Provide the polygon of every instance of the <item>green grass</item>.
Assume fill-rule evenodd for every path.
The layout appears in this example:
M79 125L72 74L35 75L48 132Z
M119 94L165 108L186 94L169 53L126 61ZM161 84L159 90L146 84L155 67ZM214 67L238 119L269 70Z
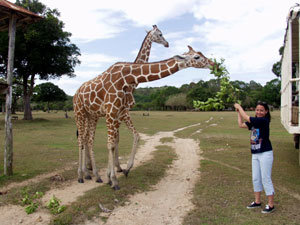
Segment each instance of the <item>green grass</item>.
M274 150L273 181L276 190L275 201L277 211L270 215L262 215L259 210L247 210L245 206L253 200L251 173L251 156L249 142L249 130L238 128L236 112L150 112L149 117L142 116L143 112L131 112L134 124L139 132L151 135L161 131L171 131L194 124L199 124L177 132L175 136L183 138L193 138L198 141L204 158L200 163L201 176L194 189L194 199L195 209L189 212L184 219L184 224L300 224L300 212L299 207L300 201L291 195L295 194L300 195L300 180L299 151L294 149L292 135L287 133L280 123L280 114L277 110L272 113L271 132L271 139ZM0 188L12 182L25 180L40 174L63 168L67 165L71 165L78 161L78 150L76 138L76 127L71 113L72 119L64 119L64 112L49 113L34 113L34 121L13 120L14 144L14 176L10 177L1 176L3 172L3 154L0 154ZM106 185L91 191L86 194L77 202L69 206L63 214L55 217L54 224L63 224L78 223L99 214L99 201L107 208L112 209L123 204L130 195L147 190L163 176L167 166L176 158L172 149L166 146L159 146L166 151L156 151L155 159L135 168L127 179L123 178L119 179L121 191L115 192ZM106 127L102 118L97 127L95 142L96 165L100 168L106 167L107 161L106 136ZM120 154L122 161L126 161L131 149L133 139L131 134L123 124L120 130ZM21 188L14 188L6 195L0 195L0 202L4 203L18 204ZM49 190L54 184L46 179L39 183L28 186L30 193ZM76 166L64 172L64 176L67 180L76 179ZM0 114L0 136L4 136L4 116ZM160 141L165 144L172 142L172 138L164 138ZM4 137L0 142L0 146L4 146ZM114 203L114 199L119 199L118 203ZM265 195L262 202L266 203ZM253 111L248 113L254 115ZM19 118L23 117L19 113ZM212 117L214 118L207 122Z
M215 114L216 120L210 121L219 125L217 126L202 126L203 130L201 134L193 135L192 137L200 140L200 145L205 159L201 161L201 180L196 184L193 202L196 207L185 217L184 224L300 224L299 206L300 201L290 195L291 193L300 194L300 169L298 159L298 150L293 149L292 135L288 134L280 124L279 111L272 112L271 132L270 136L273 146L274 151L273 180L276 192L275 197L275 203L277 210L273 215L262 215L259 210L250 210L246 209L246 205L253 201L253 194L251 176L251 156L249 142L249 131L246 129L240 129L237 125L237 116L235 112L219 113ZM266 197L263 195L262 201L266 204ZM281 189L287 189L282 193Z
M63 168L67 165L72 164L78 160L78 150L76 134L76 126L74 120L72 119L64 119L64 112L54 113L50 113L38 112L40 113L33 113L34 121L13 120L13 138L14 142L13 146L14 156L14 177L9 177L1 176L3 173L3 154L0 154L0 187L8 184L13 181L21 181L35 176L44 173ZM103 167L107 165L106 130L104 120L100 120L97 127L95 142L94 146L96 159L98 166ZM127 132L127 128L123 125L120 130L120 156L127 156L131 150L132 141L133 141L131 133ZM4 137L5 134L4 129L4 116L0 115L0 136ZM4 138L0 139L0 146L4 146ZM18 118L22 118L21 113ZM73 118L73 116L70 112L71 117Z

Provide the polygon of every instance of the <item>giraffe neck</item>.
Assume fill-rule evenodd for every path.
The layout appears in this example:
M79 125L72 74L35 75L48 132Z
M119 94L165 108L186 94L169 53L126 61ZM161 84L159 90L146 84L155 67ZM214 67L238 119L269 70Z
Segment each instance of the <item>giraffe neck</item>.
M127 68L132 72L129 74L124 76L127 81L127 83L131 83L133 82L137 84L140 83L148 82L158 80L173 74L182 69L186 67L185 66L180 64L180 63L173 58L170 58L170 59L163 61L151 63L137 64L127 64L132 68Z
M135 63L147 63L149 59L151 47L152 46L151 33L152 32L149 32L144 39L144 40L137 56L134 62Z

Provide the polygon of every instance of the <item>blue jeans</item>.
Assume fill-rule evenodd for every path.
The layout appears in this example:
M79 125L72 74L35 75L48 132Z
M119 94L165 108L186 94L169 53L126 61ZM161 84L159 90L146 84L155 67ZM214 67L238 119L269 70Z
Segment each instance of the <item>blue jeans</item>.
M260 192L264 189L267 196L275 194L274 193L274 189L271 178L272 171L273 157L273 151L268 151L262 153L252 154L252 178L253 182L254 192Z

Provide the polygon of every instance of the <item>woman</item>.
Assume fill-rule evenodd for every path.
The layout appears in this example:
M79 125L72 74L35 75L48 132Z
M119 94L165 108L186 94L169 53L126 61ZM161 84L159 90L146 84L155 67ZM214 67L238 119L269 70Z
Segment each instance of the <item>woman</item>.
M269 126L271 119L269 108L267 104L263 102L259 102L256 107L255 112L255 117L248 116L240 105L236 103L234 106L238 114L238 123L240 128L248 128L251 132L251 137L250 144L251 142L252 164L252 174L254 191L255 201L250 204L247 208L250 209L254 208L261 207L261 193L263 188L268 198L268 203L261 213L270 213L275 210L274 203L274 189L271 178L273 159L273 154L272 147L271 143L269 139Z

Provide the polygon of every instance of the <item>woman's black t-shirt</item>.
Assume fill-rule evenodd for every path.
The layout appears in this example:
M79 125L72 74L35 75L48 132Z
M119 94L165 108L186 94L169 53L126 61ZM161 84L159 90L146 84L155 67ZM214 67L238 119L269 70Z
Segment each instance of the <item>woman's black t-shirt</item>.
M262 117L250 117L250 123L246 121L246 124L251 132L250 139L251 149L251 153L254 154L260 153L272 150L272 146L270 141L269 138L270 129L269 128L270 121L268 118Z

